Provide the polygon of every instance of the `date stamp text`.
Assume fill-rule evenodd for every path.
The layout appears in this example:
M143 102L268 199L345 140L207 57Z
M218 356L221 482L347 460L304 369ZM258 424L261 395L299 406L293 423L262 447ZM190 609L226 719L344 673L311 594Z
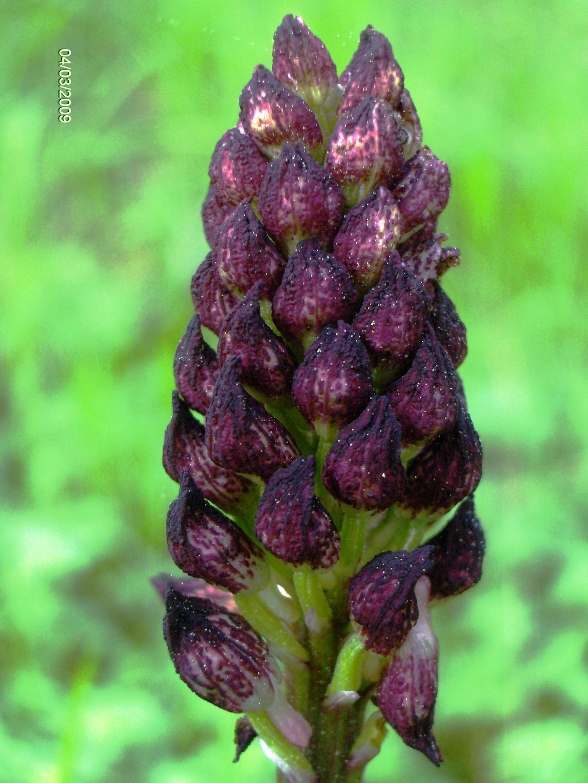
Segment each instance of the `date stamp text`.
M71 50L62 47L59 51L60 62L59 60L58 83L58 88L59 95L58 102L59 106L58 111L58 117L60 122L66 123L71 121Z

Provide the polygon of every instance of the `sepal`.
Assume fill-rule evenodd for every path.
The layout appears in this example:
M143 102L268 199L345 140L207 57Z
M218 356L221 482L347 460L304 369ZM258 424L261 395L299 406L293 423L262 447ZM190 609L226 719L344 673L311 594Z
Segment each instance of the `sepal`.
M418 605L418 619L400 649L396 651L389 666L380 683L377 695L377 703L383 715L407 745L423 753L434 765L439 766L443 759L432 732L435 704L438 686L438 643L431 625L428 603L429 580L424 576L418 580L414 590Z
M234 522L208 503L187 472L182 473L179 496L170 505L167 517L167 544L171 557L179 568L190 576L203 579L207 582L235 594L245 590L256 592L262 589L268 582L269 572L262 550L249 539Z
M340 428L350 423L365 407L375 392L370 370L369 356L356 330L344 321L339 321L336 329L329 326L325 327L319 336L305 353L303 361L295 371L292 383L292 399L305 418L323 438L327 438L329 428Z
M327 325L336 324L338 320L350 321L357 309L358 297L352 277L342 264L332 255L325 252L317 239L312 239L299 244L296 250L287 263L281 283L273 299L272 310L274 322L286 339L296 344L302 343L307 348Z
M228 470L256 476L267 482L276 470L286 467L300 455L300 451L284 426L266 411L265 407L244 390L241 380L241 360L233 355L227 359L219 375L206 416L206 446L214 462Z
M424 575L432 564L433 546L424 546L412 551L383 552L377 555L352 578L349 585L349 613L358 630L366 648L383 656L389 655L403 644L410 630L417 620L419 613L414 590L418 580Z
M264 154L272 158L278 155L283 144L288 141L293 144L299 141L310 150L318 150L323 143L323 135L317 119L305 101L279 82L271 72L261 64L254 69L252 78L244 88L239 99L240 110L240 120L245 131Z
M438 281L432 281L433 294L432 299L432 306L429 316L429 320L435 331L437 338L449 355L456 370L461 364L467 355L467 345L466 328L457 313L455 306Z
M340 82L344 88L343 96L337 112L341 115L348 112L366 97L385 100L395 109L398 104L403 90L404 78L401 68L395 59L388 39L370 25L360 34L360 43L350 62L341 75Z
M340 432L335 443L328 452L324 464L322 475L325 486L333 496L357 509L372 510L385 510L403 495L406 482L406 476L400 458L400 448L401 430L387 398L382 396L373 398L358 418L352 422Z
M255 533L263 545L276 557L296 567L308 562L313 569L330 568L339 558L340 538L332 520L314 493L315 457L299 457L287 468L276 471L270 479L263 493L256 516Z
M236 207L243 201L258 197L261 186L268 164L268 160L259 150L250 137L238 127L225 132L215 147L209 168L210 180L220 197L225 203Z
M218 333L225 317L238 301L236 297L220 280L217 274L214 256L211 251L197 269L191 280L191 294L195 310L199 317L202 325Z
M447 164L435 157L428 147L424 146L406 164L404 172L392 191L393 196L397 202L403 219L403 232L405 233L422 223L435 218L441 213L447 204L450 193L450 177Z
M427 572L431 583L431 598L438 599L458 595L476 584L482 576L482 565L486 547L484 533L476 513L473 495L463 501L445 528L426 543L435 547L433 554L434 566Z
M187 329L178 346L174 359L174 377L177 389L188 404L192 409L204 414L209 405L219 368L216 354L204 340L202 336L199 317L196 313L189 322Z
M275 398L287 392L290 388L295 366L293 357L284 344L265 323L260 314L260 299L264 283L260 281L253 285L247 294L232 310L224 320L219 336L218 357L221 367L229 356L238 356L241 361L241 375L243 382L270 398Z
M326 169L318 164L299 142L294 147L289 143L285 143L278 157L270 164L261 188L259 199L259 212L264 224L284 253L291 256L299 242L316 237L323 247L329 244L342 218L344 197L339 185Z

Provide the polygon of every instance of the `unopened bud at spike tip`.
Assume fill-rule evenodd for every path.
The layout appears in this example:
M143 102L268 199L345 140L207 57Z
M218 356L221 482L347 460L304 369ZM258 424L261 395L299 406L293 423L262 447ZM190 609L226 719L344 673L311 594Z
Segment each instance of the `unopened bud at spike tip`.
M398 104L403 90L404 78L402 71L395 59L388 39L370 25L361 33L359 45L350 62L341 75L340 82L345 89L337 114L341 115L348 112L366 97L385 100L395 109Z
M257 65L250 81L243 90L239 100L240 110L240 120L245 131L253 140L260 150L271 158L276 157L285 141L293 143L300 141L310 150L319 148L323 143L323 136L319 123L307 103L278 81L270 71L262 65Z

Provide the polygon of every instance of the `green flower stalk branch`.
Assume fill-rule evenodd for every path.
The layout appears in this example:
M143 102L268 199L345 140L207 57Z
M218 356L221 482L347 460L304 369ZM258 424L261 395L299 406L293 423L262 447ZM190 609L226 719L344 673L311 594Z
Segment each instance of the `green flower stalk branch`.
M195 313L179 345L174 364L173 416L165 436L164 467L180 488L167 517L168 550L185 577L160 576L154 581L165 600L164 636L177 672L195 694L236 715L236 760L256 737L278 768L278 779L290 783L358 783L391 726L404 743L439 765L443 758L432 731L438 679L438 648L429 607L473 586L480 578L485 543L472 498L481 476L482 448L470 418L457 369L466 355L465 329L440 280L459 260L459 253L435 227L451 191L448 167L423 144L419 118L388 40L370 26L361 34L359 47L340 76L324 44L297 18L287 15L275 33L272 71L259 64L241 94L239 122L218 141L209 167L210 187L201 214L211 251L195 273L191 288Z

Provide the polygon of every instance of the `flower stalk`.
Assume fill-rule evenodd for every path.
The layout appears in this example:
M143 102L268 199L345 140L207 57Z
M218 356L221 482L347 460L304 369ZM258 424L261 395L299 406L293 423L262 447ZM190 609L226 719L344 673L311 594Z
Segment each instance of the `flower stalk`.
M465 328L442 285L442 276L460 260L436 227L450 194L449 169L424 145L418 114L387 38L370 26L362 32L357 50L340 76L325 46L298 17L286 16L274 36L272 70L259 64L241 94L239 120L216 144L209 169L210 185L202 210L204 232L211 250L190 281L195 312L175 354L173 416L165 436L164 467L180 489L167 518L168 549L184 578L158 576L154 583L166 602L164 634L175 669L194 694L237 715L235 761L257 737L282 783L358 783L391 727L403 743L438 764L443 759L433 733L438 651L429 604L460 594L480 580L485 541L472 498L481 476L481 445L469 415L457 369L467 354Z

